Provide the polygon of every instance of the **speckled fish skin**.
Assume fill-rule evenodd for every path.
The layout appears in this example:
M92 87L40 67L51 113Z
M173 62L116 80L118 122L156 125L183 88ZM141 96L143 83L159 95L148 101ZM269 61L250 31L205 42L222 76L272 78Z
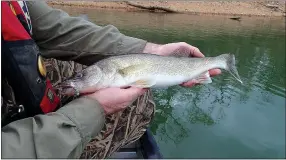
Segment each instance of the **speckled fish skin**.
M133 86L141 88L162 87L177 85L190 80L197 80L198 83L211 83L211 80L209 76L208 70L217 68L229 71L238 81L242 83L235 66L235 57L231 54L223 54L216 57L193 58L182 56L162 56L151 54L131 54L127 55L123 55L110 57L102 60L90 66L78 73L72 78L62 83L61 86L70 87L82 93L89 92L94 92L100 89L110 87L122 87Z

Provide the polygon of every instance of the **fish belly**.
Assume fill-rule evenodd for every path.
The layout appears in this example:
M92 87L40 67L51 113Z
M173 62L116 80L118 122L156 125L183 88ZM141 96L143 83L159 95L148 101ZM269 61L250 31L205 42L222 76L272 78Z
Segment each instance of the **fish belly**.
M127 85L131 85L136 86L136 82L140 82L144 81L145 83L143 84L149 86L147 87L157 88L166 87L180 84L188 80L188 77L184 76L179 76L161 75L147 75L149 76L131 77L133 78L129 77L130 78L126 79L126 83ZM141 84L140 86L142 86Z
M188 77L184 76L176 76L162 75L158 75L154 77L154 78L156 82L157 83L153 86L156 87L165 87L177 85L182 83L188 80Z

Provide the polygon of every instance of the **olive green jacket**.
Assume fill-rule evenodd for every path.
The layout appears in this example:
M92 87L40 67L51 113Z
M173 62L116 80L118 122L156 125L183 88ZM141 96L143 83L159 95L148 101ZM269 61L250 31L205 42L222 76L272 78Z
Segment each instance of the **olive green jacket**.
M72 101L65 106L55 112L44 115L40 115L13 122L2 128L2 158L79 158L86 144L99 133L103 126L105 121L105 117L103 109L96 100L82 97ZM38 45L43 56L49 58L55 58L61 60L72 60L82 64L89 65L103 58L107 55L122 54L130 52L142 52L147 42L143 40L126 36L120 33L118 29L111 25L102 27L78 17L71 17L66 13L61 10L51 8L43 1L26 1L31 19L32 25L33 38Z

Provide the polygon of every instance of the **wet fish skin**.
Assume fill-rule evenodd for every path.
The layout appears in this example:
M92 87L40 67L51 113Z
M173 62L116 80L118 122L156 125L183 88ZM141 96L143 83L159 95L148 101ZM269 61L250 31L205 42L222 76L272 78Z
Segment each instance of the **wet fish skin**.
M73 77L59 85L67 88L62 92L70 93L72 88L82 93L93 92L100 89L110 87L122 87L133 86L141 88L159 87L163 87L177 85L190 80L195 80L199 83L212 83L208 70L217 68L229 71L238 81L242 83L235 65L235 58L233 54L223 54L216 57L193 58L182 56L162 56L151 54L129 54L127 55L122 55L110 57L102 60L90 66L78 73Z

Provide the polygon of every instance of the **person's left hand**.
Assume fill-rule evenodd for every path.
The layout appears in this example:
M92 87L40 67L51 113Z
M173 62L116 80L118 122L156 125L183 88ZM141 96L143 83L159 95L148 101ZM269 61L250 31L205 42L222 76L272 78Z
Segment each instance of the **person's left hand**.
M129 87L131 88L106 88L98 91L91 94L86 95L86 96L96 100L101 104L101 106L104 110L107 115L113 114L115 113L123 110L133 103L138 97L144 94L147 90L147 89L138 88L134 87Z
M168 56L169 55L178 55L194 57L204 57L204 56L197 47L192 46L184 42L180 42L176 43L170 43L162 45L150 43L147 43L144 49L143 53L157 54L160 55ZM222 70L218 69L211 69L213 70L209 70L210 76L212 77L220 74ZM180 85L187 87L191 87L197 84L193 81L191 80L187 82L185 82L182 84Z

